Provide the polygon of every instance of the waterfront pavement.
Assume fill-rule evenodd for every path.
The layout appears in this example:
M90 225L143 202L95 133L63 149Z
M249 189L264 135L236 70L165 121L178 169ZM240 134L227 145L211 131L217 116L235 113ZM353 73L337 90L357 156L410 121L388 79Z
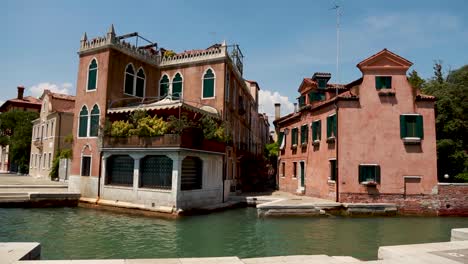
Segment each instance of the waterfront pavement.
M334 214L359 215L395 215L397 212L397 208L395 204L385 203L341 203L330 200L307 196L302 196L280 191L276 191L271 193L261 193L243 194L232 197L230 197L231 200L236 201L246 202L247 204L256 205L258 212L260 216L281 216L298 215L313 216Z
M11 205L12 203L21 204L28 203L32 201L37 202L35 201L53 200L57 201L70 200L78 200L81 194L68 192L68 184L63 182L51 181L50 179L38 178L26 175L20 175L4 173L0 173L0 205Z
M388 246L380 247L378 251L378 260L364 261L351 257L347 256L307 255L281 256L270 257L250 258L241 259L237 257L192 258L152 259L120 259L98 260L37 260L40 256L40 245L37 243L0 243L0 263L6 263L29 264L73 264L77 263L86 264L193 264L342 264L351 263L374 264L455 264L468 263L468 240L453 241L459 239L468 238L468 228L452 230L452 237L452 242L429 243L423 244Z

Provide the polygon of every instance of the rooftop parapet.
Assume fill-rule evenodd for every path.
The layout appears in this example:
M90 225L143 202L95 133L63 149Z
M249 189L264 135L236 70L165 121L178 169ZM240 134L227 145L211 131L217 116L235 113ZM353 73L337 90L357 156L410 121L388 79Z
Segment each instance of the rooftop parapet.
M124 38L116 36L113 25L112 24L106 35L88 40L86 32L81 39L80 44L79 54L80 54L102 48L112 47L130 56L132 56L154 65L158 65L160 61L160 57L158 53L154 50L142 47L139 47L123 40ZM133 34L128 34L131 36L135 36L139 37L137 32Z

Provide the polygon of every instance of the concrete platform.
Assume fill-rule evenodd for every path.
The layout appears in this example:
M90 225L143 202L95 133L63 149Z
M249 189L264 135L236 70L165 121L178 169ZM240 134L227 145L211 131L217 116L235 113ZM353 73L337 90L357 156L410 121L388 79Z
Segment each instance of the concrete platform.
M398 211L396 204L380 203L357 203L353 204L347 203L340 203L324 199L305 196L300 196L278 191L270 194L248 195L241 195L229 198L238 201L242 201L250 205L255 205L258 211L259 216L289 216L293 215L300 216L316 216L335 215L358 216L387 216L396 215Z
M52 181L48 179L36 178L29 176L19 176L11 174L0 174L0 207L37 207L60 206L76 206L80 197L80 193L72 193L68 192L68 187L66 183Z
M0 243L0 263L13 263L19 260L36 260L40 259L41 247L39 243L31 242L33 243Z
M463 241L467 240L468 242L468 228L460 228L456 229L452 229L451 232L451 241Z

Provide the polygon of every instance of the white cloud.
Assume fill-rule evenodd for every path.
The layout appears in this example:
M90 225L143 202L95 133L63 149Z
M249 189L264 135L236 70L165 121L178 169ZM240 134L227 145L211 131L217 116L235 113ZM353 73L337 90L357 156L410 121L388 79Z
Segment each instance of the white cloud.
M259 113L267 113L270 123L274 120L275 114L274 103L281 103L281 116L286 115L294 111L294 106L287 96L284 96L275 91L274 92L267 90L259 90Z
M72 86L72 84L70 83L64 83L60 85L54 84L55 83L43 82L45 83L40 83L29 88L28 92L32 95L31 96L37 97L41 96L44 90L47 89L53 92L66 94L70 94Z

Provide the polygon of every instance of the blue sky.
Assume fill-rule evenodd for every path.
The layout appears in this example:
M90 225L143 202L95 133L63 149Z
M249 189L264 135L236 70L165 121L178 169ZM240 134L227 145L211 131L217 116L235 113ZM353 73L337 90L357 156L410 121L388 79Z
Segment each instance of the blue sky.
M245 78L258 81L263 90L261 98L261 110L271 114L273 102L281 102L284 106L283 114L291 110L291 102L297 97L297 89L303 77L309 77L316 71L333 73L332 81L336 82L335 70L336 66L336 19L334 11L329 9L335 4L330 0L302 1L142 1L46 1L11 1L7 0L0 11L0 56L3 62L0 66L0 102L16 96L16 86L20 84L26 86L28 95L37 95L45 88L75 94L79 41L84 31L91 37L103 35L112 22L115 27L117 35L137 31L146 38L158 42L159 46L177 51L205 48L216 42L239 43L245 56ZM361 76L355 64L386 47L413 62L414 67L424 79L431 77L433 61L438 58L443 61L446 70L450 68L454 69L468 63L468 0L453 1L336 1L342 6L341 45L341 82L347 83Z

